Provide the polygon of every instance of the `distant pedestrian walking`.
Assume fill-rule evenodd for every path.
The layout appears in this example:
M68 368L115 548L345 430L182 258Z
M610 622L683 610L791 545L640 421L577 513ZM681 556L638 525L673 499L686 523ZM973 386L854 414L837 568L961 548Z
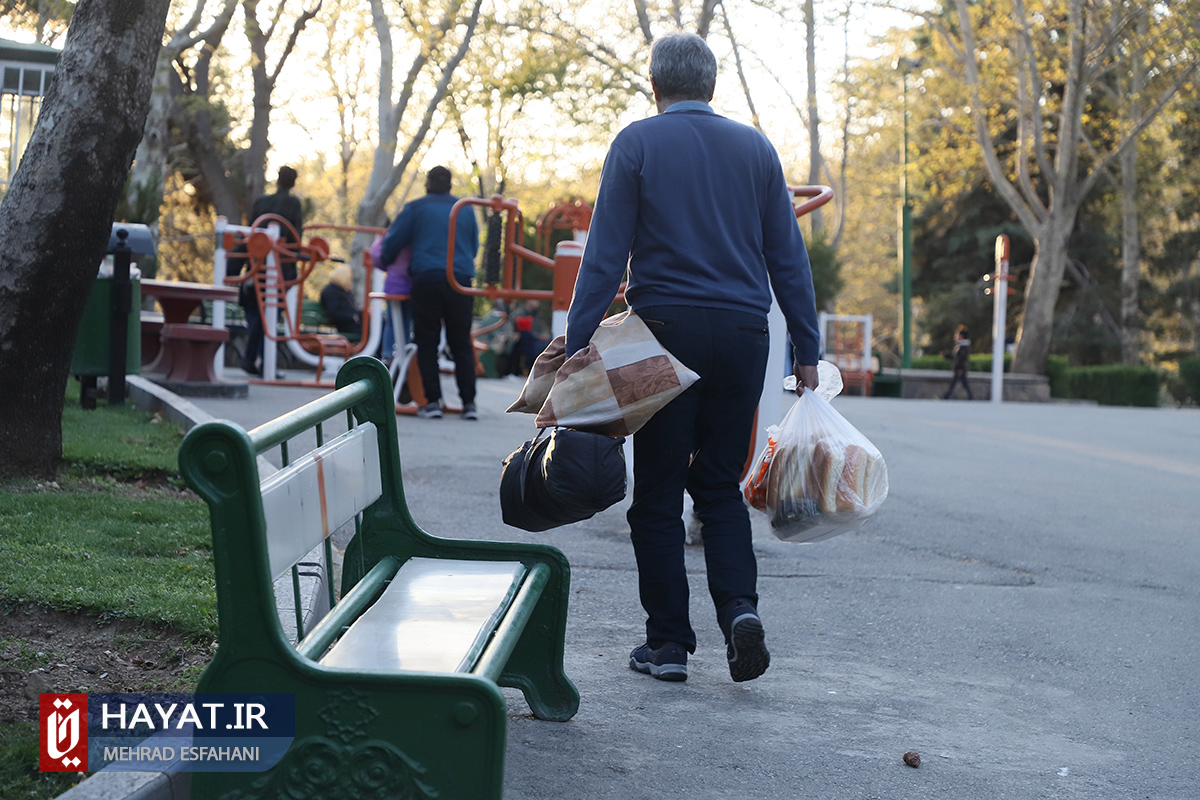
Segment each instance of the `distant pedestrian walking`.
M969 332L966 325L959 325L955 333L955 345L953 355L954 362L952 380L942 399L950 399L956 385L960 382L966 391L969 400L973 400L973 394L968 382L968 375L970 348Z

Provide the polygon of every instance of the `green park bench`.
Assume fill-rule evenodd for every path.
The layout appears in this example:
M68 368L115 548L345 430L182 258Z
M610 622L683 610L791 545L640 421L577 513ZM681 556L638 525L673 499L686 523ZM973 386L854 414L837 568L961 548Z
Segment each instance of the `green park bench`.
M576 714L580 696L562 668L570 566L561 551L546 545L437 538L413 522L404 498L392 390L386 368L377 359L357 356L339 370L336 391L248 432L228 421L206 422L190 430L180 449L180 465L187 482L210 508L219 616L219 648L197 685L197 692L294 693L296 738L281 763L265 773L195 773L192 784L193 798L325 797L334 785L349 792L355 780L371 779L375 796L477 800L502 797L507 715L502 686L520 688L537 718L564 722ZM297 613L296 645L285 632L278 613L273 583L291 571L298 592L295 564L323 543L330 564L329 534L349 522L356 527L344 556L340 600L328 588L332 610L308 631ZM256 456L279 445L285 468L260 481ZM315 434L317 448L299 458L289 457L288 442ZM350 430L324 442L323 426L344 414Z

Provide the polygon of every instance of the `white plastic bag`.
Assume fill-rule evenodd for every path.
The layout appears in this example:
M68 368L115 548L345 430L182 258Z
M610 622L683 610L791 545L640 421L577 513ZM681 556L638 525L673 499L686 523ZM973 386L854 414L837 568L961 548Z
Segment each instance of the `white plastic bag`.
M841 389L827 384L823 375L817 392L806 389L778 426L768 428L768 444L757 458L744 491L747 502L770 517L772 532L783 541L798 543L817 542L857 528L876 512L888 494L887 469L880 451L821 396L822 390Z

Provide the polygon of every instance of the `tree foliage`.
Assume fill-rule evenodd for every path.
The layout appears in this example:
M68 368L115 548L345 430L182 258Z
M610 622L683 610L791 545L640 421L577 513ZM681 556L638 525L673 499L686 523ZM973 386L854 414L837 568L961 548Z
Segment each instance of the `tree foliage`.
M944 106L952 115L961 108L983 157L989 179L1035 242L1035 253L1026 290L1014 370L1039 372L1050 349L1058 291L1069 265L1068 245L1084 202L1128 148L1133 147L1181 86L1191 79L1200 63L1194 26L1195 15L1154 3L1073 0L953 1L924 16L938 60L931 68L959 78L966 100ZM1098 114L1098 106L1106 102L1105 81L1116 71L1130 68L1129 52L1158 57L1155 72L1145 80L1140 117ZM1144 36L1133 22L1142 14L1151 21ZM1015 139L1006 143L1002 133L1015 129Z
M70 0L0 0L0 17L4 18L6 24L17 30L31 32L34 36L37 43L51 45L67 31L75 8L75 3Z
M1177 149L1169 158L1165 178L1172 200L1164 210L1173 223L1160 248L1149 260L1149 281L1144 294L1149 315L1148 326L1156 341L1157 355L1164 360L1173 362L1183 358L1200 356L1200 90L1191 86L1176 110L1170 129L1170 143Z

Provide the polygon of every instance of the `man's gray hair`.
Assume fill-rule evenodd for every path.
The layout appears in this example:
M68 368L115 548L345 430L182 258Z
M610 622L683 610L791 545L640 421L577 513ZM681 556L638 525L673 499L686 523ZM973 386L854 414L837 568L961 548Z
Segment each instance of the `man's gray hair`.
M664 36L654 42L651 53L650 74L663 98L675 100L709 100L714 90L717 73L717 63L714 55L704 40L696 34L677 33Z

